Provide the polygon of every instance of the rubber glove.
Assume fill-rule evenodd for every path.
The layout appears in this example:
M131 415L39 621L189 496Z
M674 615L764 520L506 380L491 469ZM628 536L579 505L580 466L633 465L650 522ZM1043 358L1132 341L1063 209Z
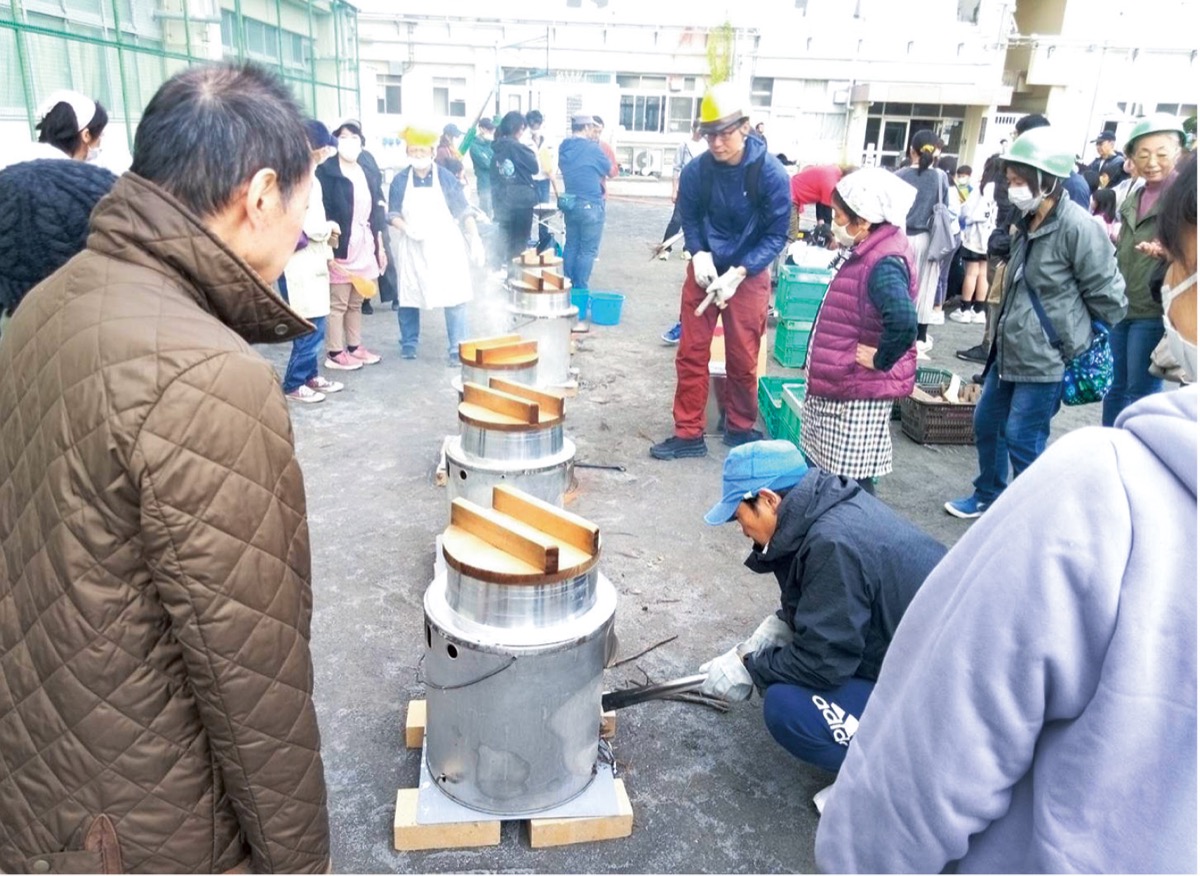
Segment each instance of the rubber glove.
M763 620L750 637L737 648L744 654L755 653L769 647L781 647L790 644L793 639L793 632L789 625L773 613Z
M708 287L708 293L715 293L715 302L718 308L723 310L727 305L728 300L732 298L745 275L739 268L730 268Z
M691 262L696 283L703 289L707 289L717 279L717 271L711 253L702 251L693 255Z
M749 700L754 687L752 678L742 662L741 646L736 646L727 652L701 666L699 671L706 672L708 677L699 689L699 693L733 702Z

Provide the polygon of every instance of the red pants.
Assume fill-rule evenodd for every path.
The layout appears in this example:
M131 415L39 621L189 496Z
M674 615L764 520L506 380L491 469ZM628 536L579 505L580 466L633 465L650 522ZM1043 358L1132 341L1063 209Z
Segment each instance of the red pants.
M693 268L689 265L682 290L681 315L682 332L676 358L677 384L673 409L676 436L689 439L702 437L705 430L705 412L710 382L709 366L711 341L719 314L723 325L726 355L726 431L744 431L752 429L757 417L757 365L761 342L765 330L770 291L769 272L764 270L743 280L723 312L713 303L697 318L695 310L707 293L695 283Z

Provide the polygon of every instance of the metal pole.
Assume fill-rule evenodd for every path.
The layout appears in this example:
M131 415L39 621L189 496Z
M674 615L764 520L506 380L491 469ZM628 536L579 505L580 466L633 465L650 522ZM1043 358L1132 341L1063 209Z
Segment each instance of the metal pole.
M112 6L114 26L114 32L122 97L122 104L125 114L127 141L130 154L134 152L134 121L129 101L128 80L125 68L125 54L123 48L121 36L121 22L119 8L119 0L112 0Z
M11 0L14 41L21 73L23 90L25 97L26 113L31 139L36 139L35 98L32 85L32 70L28 68L28 62L25 41L25 35L19 24L22 16L22 11L17 0Z
M317 83L317 64L313 14L313 0L309 0L306 4L308 32L308 51L309 57L308 72L310 79L310 85L312 105L312 114L314 118L319 117Z
M241 0L234 0L234 9L236 22L235 45L238 59L242 61L246 60L246 55L244 31L244 22L241 5Z
M337 98L337 114L340 120L344 115L342 107L341 64L341 39L340 16L340 4L334 0L331 6L333 17L335 43L334 48L335 83Z
M183 23L185 30L185 49L187 54L190 58L194 57L192 42L191 26L189 12L189 8L190 0L181 0Z
M281 5L281 0L275 0L276 21L277 29L276 37L277 49L277 65L281 74L285 74L283 54L283 27Z

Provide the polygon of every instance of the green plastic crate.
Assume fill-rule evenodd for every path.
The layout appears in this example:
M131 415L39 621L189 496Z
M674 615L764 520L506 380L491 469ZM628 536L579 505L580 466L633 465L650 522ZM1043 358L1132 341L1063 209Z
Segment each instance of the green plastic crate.
M781 319L776 328L774 348L774 356L777 362L785 367L799 368L804 366L810 339L815 319L797 320Z
M835 273L824 269L816 269L793 265L783 267L780 271L776 293L775 306L781 320L809 320L814 319Z
M801 412L804 396L804 386L787 385L782 389L783 403L781 410L780 427L781 431L780 438L790 441L798 448L800 447L800 434Z
M758 395L759 409L763 422L765 432L772 438L782 438L783 392L786 388L798 389L802 398L806 381L794 377L764 376L758 381Z

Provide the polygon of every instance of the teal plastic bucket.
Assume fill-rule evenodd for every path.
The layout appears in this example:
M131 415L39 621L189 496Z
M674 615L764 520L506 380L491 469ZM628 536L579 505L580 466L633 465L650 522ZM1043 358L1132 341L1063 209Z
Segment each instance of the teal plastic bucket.
M587 320L591 297L589 290L585 289L573 289L570 296L571 304L578 308L579 313L578 318L581 321Z
M612 292L593 292L590 297L591 315L591 321L598 325L617 325L620 321L622 306L625 298L623 294Z

